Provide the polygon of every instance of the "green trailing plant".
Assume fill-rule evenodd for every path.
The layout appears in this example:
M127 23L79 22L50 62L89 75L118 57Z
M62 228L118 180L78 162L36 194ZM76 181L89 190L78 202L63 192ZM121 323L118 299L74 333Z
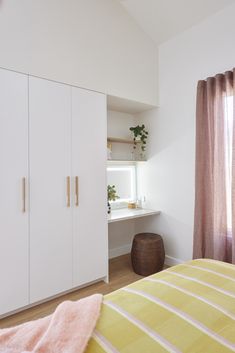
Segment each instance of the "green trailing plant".
M146 131L145 126L144 124L140 125L142 126L138 125L134 127L130 127L130 131L132 132L134 136L133 139L134 145L134 149L136 149L137 143L137 139L140 138L141 148L142 151L145 151L146 147L146 142L148 135L148 131Z
M107 187L107 191L108 201L115 201L120 198L117 194L117 192L115 188L115 185L108 185Z

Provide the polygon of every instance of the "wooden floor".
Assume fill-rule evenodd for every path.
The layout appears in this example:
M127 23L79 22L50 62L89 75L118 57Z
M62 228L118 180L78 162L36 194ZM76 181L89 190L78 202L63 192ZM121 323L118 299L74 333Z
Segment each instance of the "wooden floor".
M54 311L58 304L65 300L76 300L81 298L95 293L99 293L106 294L113 291L118 289L135 281L143 277L134 273L132 269L129 255L124 255L110 260L110 280L109 284L102 282L97 283L71 293L60 297L26 310L17 314L11 316L0 320L0 328L4 328L16 325L31 320L37 319L45 316L50 314Z

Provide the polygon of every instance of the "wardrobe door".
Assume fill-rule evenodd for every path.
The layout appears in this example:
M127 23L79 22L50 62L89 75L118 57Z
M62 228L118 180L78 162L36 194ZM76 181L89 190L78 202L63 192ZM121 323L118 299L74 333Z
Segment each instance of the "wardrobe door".
M70 203L70 182L69 178L71 174L71 87L42 79L30 78L29 82L30 150L30 303L35 302L67 290L72 287L72 213Z
M0 180L0 284L0 315L24 306L28 304L28 247L29 243L28 236L28 202L25 201L28 196L27 183L28 185L28 76L19 74L6 70L0 69L0 165L1 169Z
M107 140L106 131L107 127L106 116L106 96L98 93L76 88L72 88L72 170L73 212L73 283L74 287L102 278L107 277L108 264L107 206L106 173L106 146Z

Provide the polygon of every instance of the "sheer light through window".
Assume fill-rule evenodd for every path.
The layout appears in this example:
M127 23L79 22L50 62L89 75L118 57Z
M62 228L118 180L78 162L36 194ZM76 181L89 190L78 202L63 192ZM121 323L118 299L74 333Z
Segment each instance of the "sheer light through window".
M230 96L225 99L224 110L225 108L225 115L228 119L225 119L225 132L226 148L225 152L226 154L225 158L226 162L226 188L227 208L227 225L230 232L232 229L232 149L233 141L232 143L233 137L233 102L234 96Z

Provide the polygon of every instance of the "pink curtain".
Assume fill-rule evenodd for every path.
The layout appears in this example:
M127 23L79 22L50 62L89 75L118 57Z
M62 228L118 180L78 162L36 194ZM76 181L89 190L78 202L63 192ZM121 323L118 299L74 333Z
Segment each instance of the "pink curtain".
M197 95L196 130L196 179L195 202L194 237L193 258L210 258L235 263L235 116L234 112L235 78L235 69L224 74L219 74L206 80L198 82Z

